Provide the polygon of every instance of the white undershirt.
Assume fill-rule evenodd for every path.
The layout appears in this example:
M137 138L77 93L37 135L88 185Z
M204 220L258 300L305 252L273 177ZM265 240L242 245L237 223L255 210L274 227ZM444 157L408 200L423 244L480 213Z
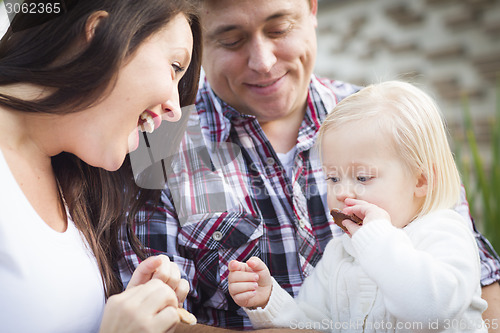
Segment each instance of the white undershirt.
M277 153L277 155L281 162L289 179L292 180L294 160L295 154L297 148L294 146L291 150L286 153Z
M61 233L50 228L40 217L33 208L18 185L0 150L0 332L98 332L105 301L103 285L95 257L86 245L87 243L69 218L67 230Z

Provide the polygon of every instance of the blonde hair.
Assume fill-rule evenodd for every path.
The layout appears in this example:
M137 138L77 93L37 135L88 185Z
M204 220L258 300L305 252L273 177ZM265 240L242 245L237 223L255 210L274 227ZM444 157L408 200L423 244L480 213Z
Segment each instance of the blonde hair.
M426 197L417 217L424 215L437 209L454 207L459 198L461 184L459 174L448 142L443 120L439 110L433 99L421 90L408 83L397 81L388 81L382 83L371 85L344 99L332 110L323 123L318 134L316 145L321 148L323 144L331 144L323 141L326 133L354 121L363 121L360 125L360 132L366 122L380 127L382 135L389 135L395 150L412 175L418 175L422 174L426 177L428 186Z

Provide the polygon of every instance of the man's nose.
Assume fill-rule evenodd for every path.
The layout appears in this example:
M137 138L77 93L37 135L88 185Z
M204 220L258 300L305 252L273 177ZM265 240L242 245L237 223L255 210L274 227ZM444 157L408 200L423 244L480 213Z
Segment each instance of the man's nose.
M260 73L268 73L274 65L276 63L277 59L274 53L275 49L274 43L269 39L264 36L256 36L250 44L248 65L250 69Z

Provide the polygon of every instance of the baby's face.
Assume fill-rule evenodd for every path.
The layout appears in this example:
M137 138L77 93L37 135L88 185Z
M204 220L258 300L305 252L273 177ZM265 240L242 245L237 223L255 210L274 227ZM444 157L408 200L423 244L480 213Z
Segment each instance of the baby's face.
M390 139L366 121L361 123L349 123L338 128L327 131L323 139L322 150L323 167L328 187L328 201L329 209L338 208L343 210L345 198L354 198L364 200L386 210L391 217L392 224L398 227L404 227L416 215L421 204L421 199L415 196L417 177L411 174L394 148Z

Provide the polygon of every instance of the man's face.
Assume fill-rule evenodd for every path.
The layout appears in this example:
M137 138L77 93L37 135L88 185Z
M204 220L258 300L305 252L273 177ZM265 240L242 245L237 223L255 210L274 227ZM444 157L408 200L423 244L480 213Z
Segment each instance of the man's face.
M316 19L317 1L313 0L311 6L307 0L218 0L204 2L202 13L202 23L204 30L203 68L212 87L218 96L241 113L255 115L261 123L285 118L296 112L302 112L306 106L307 90L316 57Z

